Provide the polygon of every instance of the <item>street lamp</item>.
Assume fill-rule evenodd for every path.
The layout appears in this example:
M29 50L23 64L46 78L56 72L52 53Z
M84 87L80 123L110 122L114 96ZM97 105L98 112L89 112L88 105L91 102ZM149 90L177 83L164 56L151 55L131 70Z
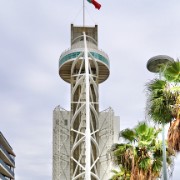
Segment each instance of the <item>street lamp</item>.
M159 77L161 80L161 67L164 65L166 65L170 63L174 62L174 59L166 55L157 55L159 56L155 56L149 59L147 63L147 69L151 72L155 73L159 73ZM165 135L165 124L163 121L162 126L162 137L163 159L163 179L166 180L167 180L167 175L166 158L166 152Z

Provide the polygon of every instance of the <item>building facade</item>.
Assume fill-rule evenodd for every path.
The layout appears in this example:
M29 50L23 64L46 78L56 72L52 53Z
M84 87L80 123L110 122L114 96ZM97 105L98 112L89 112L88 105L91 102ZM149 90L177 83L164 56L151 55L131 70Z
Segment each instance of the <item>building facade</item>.
M10 146L8 142L1 132L0 133L0 180L14 180L15 178L14 170L15 166L15 155L11 146Z
M108 55L98 49L98 26L92 27L78 27L71 25L71 48L61 54L59 61L59 74L62 79L71 85L71 110L67 111L59 106L56 107L53 113L53 180L86 180L106 180L110 178L111 164L109 151L112 144L118 141L117 140L119 129L119 118L115 116L113 110L110 108L105 111L99 112L99 84L103 82L108 78L110 71Z

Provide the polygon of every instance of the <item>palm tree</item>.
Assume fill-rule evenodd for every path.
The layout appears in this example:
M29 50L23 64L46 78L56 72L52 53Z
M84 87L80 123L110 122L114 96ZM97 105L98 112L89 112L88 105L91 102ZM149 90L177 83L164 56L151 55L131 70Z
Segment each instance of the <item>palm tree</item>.
M163 126L168 123L170 123L170 127L168 131L168 143L169 147L170 147L176 151L180 151L180 85L179 87L180 79L180 62L178 61L166 65L166 67L162 67L162 75L165 79L163 80L156 79L147 84L149 95L147 106L148 115L150 116L153 121L159 124L163 124Z
M112 149L113 159L114 164L119 165L117 166L123 167L123 171L117 172L119 171L114 171L116 176L113 177L115 177L122 172L127 172L125 173L120 174L124 176L120 178L123 180L130 178L131 180L154 180L161 176L162 164L162 148L161 143L157 138L158 135L161 130L154 127L152 127L148 126L146 122L140 122L135 128L131 129L126 129L120 132L120 137L121 137L127 142L125 143L117 144L113 146L114 148ZM171 157L172 153L171 152L168 156L167 162L171 164ZM130 177L129 176L131 173Z

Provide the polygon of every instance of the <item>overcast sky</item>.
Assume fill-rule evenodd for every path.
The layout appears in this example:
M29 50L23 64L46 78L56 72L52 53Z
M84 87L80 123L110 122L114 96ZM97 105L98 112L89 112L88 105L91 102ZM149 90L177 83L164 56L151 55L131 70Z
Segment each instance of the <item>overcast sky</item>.
M70 24L78 25L82 25L82 0L0 0L0 129L9 142L12 146L16 155L16 167L15 171L17 180L50 180L52 172L52 111L59 104L66 109L70 110L70 85L61 80L58 75L58 60L61 53L66 49L70 47ZM93 26L98 23L99 33L99 48L102 49L109 55L111 67L111 73L109 79L100 86L100 109L102 110L110 106L114 109L116 115L120 116L121 130L128 127L134 127L138 121L145 120L145 103L146 99L145 86L147 82L155 77L155 75L147 71L146 66L148 59L156 55L164 54L176 58L180 57L180 0L97 0L103 5L100 11L96 10L92 4L86 3L86 24ZM178 180L180 169L180 157L175 161L175 166L173 180Z

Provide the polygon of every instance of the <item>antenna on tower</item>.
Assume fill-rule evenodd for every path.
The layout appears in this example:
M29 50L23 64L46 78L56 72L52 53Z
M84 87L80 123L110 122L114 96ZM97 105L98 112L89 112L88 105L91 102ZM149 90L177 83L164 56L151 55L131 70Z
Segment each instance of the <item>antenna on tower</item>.
M100 4L95 0L86 0L90 3L93 4L96 9L100 10L101 6L101 4ZM85 27L85 0L83 0L83 27Z

